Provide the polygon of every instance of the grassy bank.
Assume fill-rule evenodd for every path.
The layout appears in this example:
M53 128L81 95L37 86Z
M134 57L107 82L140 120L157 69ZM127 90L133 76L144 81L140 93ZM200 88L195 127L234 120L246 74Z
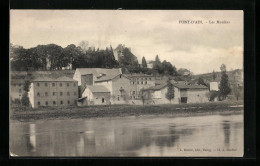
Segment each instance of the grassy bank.
M231 106L242 105L244 104L241 102L211 102L209 103L191 104L187 104L169 105L171 104L163 105L147 105L143 106L131 105L122 105L100 106L77 107L59 108L40 108L34 109L28 108L24 109L20 108L11 108L10 113L10 117L12 120L25 121L30 121L44 119L63 119L88 118L110 117L125 116L130 116L153 115L161 115L165 114L180 115L197 115L208 114L231 113L242 113L244 108L238 107L233 107Z

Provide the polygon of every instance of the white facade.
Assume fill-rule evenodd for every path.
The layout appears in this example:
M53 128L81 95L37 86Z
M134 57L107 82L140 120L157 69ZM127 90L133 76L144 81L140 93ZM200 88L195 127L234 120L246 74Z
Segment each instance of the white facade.
M219 90L218 83L219 82L210 82L210 91L218 91Z

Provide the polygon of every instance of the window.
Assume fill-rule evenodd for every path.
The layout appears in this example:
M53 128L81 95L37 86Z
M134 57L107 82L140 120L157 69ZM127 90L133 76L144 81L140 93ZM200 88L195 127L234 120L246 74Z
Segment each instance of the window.
M71 93L67 92L67 96L70 96L70 94Z
M60 87L62 87L62 83L60 83Z
M75 95L78 93L74 92L74 96Z
M143 84L143 81L140 83Z
M56 105L56 101L53 101L53 105Z
M40 105L40 101L39 100L38 105Z
M63 101L60 101L60 104L63 104Z
M132 82L133 84L134 86L134 81Z
M135 100L135 96L133 96L134 98Z
M55 85L55 83L52 83L53 88Z
M76 85L76 83L74 83L74 88Z
M147 80L147 78L144 79Z
M46 88L48 85L46 82L45 84Z
M21 93L21 89L19 89L19 93Z
M133 96L135 93L135 91L133 91Z
M40 86L40 83L37 83L37 86Z
M67 86L69 86L69 83L67 83Z
M120 73L120 79L122 77Z
M145 81L145 84L147 84L147 81Z
M38 91L37 96L40 96L40 93Z
M14 88L16 85L17 84L14 84Z
M64 95L63 94L63 92L60 92L60 96Z
M48 105L48 101L46 101L45 103L46 107Z
M70 101L68 99L67 103L70 104Z
M45 92L45 96L48 96L48 92Z
M151 80L151 78L148 79Z
M103 99L105 98L102 98L102 102L103 104L105 100Z
M53 92L53 96L55 96L55 94L57 93Z
M120 98L118 95L118 100L119 102Z

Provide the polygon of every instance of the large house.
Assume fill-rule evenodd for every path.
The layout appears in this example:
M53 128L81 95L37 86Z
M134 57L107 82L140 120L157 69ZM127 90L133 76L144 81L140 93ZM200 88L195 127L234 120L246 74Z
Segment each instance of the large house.
M102 80L114 77L120 74L122 74L121 68L108 69L104 68L77 68L74 74L73 79L77 81L78 81L79 91L79 97L82 97L82 94L85 89L87 86L91 86L95 85L95 81L100 80Z
M68 77L63 76L56 79L55 79L48 77L40 77L35 79L31 81L30 88L28 95L32 108L35 108L43 106L64 106L75 105L78 97L78 85L77 81L72 79Z
M173 81L172 82L172 83L174 87L174 99L171 100L173 101L169 101L166 97L167 89L168 91L167 83L162 84L151 87L144 90L145 92L150 94L151 95L147 95L151 98L146 100L151 100L156 104L163 104L170 103L170 102L175 104L184 103L199 103L208 102L207 92L208 93L209 92L208 87L201 85L196 85L198 84L191 85L184 83L177 83Z
M134 100L139 99L140 99L140 93L142 89L146 89L150 87L155 86L155 77L151 75L143 74L127 74L129 75L125 75L130 79L130 99Z

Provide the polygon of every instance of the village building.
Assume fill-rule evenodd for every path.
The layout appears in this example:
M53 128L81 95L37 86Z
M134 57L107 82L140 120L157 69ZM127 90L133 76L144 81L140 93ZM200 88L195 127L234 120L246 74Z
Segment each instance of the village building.
M152 100L154 104L165 104L170 103L174 104L187 103L201 103L208 102L207 92L208 93L209 92L208 87L207 87L203 85L198 85L196 84L192 85L181 83L177 83L173 81L172 83L174 87L174 100L173 98L170 102L166 97L166 95L168 88L166 83L159 85L154 86L146 89L144 91L149 94L148 96L151 98L146 98L147 101Z
M112 77L104 77L99 79L95 81L95 85L101 85L107 88L110 92L110 100L111 104L125 104L129 102L130 96L130 79L126 76L122 74L119 74L119 75Z
M219 90L219 86L218 82L210 82L210 91L218 91Z
M91 86L95 85L95 81L104 79L109 79L114 77L120 74L122 74L121 68L105 69L107 68L77 68L73 76L73 79L77 81L78 81L79 97L81 98L83 92L87 86Z
M24 85L25 81L20 79L11 79L10 84L10 100L11 102L15 102L20 101L24 92Z
M63 76L56 79L51 78L47 77L40 77L35 79L31 81L30 88L28 95L32 108L36 108L44 106L66 106L75 105L78 97L78 85L77 81L72 79L68 77Z
M87 86L82 95L83 97L82 99L86 98L85 99L86 103L85 103L81 105L109 105L110 103L110 91L103 85L96 85L92 86Z
M150 87L155 86L155 77L151 75L143 74L128 74L126 75L130 80L130 99L135 100L140 99L140 92L142 89L146 89Z
M148 61L147 64L147 68L152 69L153 67L154 61Z

